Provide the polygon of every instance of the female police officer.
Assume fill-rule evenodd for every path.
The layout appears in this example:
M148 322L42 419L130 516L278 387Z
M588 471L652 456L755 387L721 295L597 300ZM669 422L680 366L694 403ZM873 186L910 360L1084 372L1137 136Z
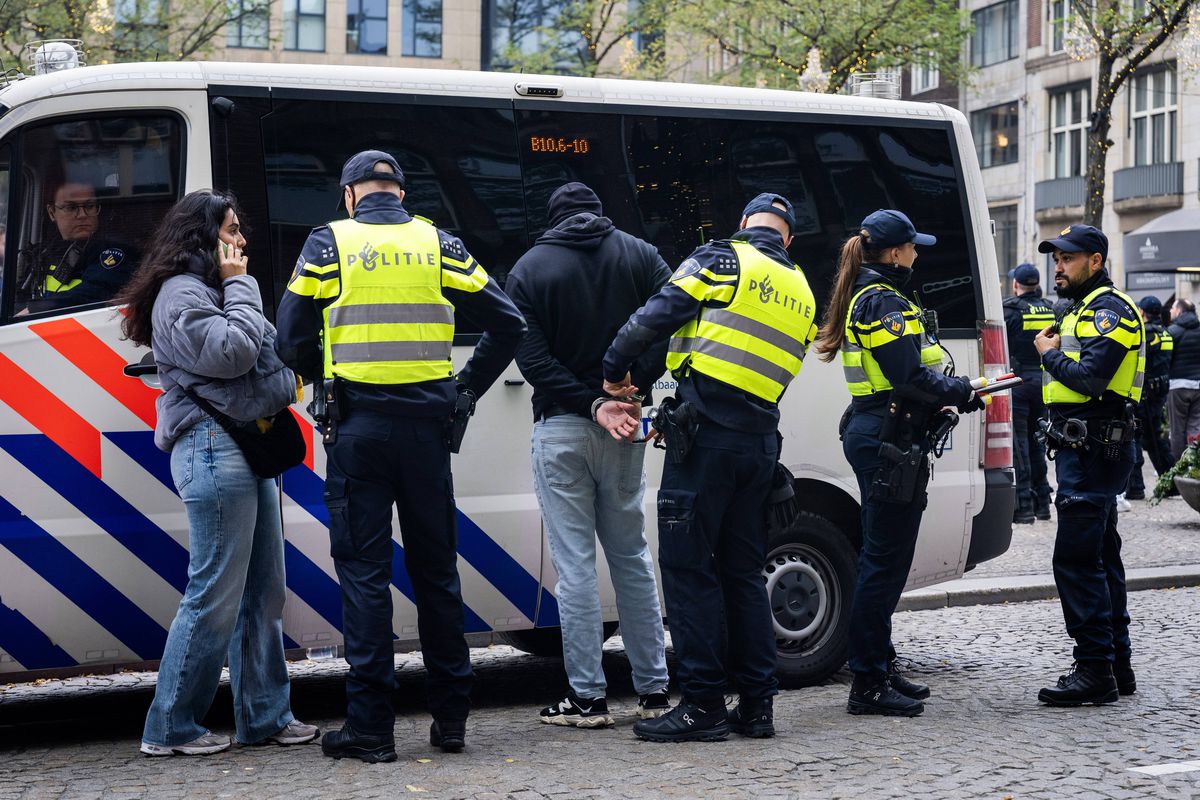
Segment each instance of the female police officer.
M921 714L928 687L909 681L895 671L890 620L911 567L921 516L926 504L925 486L929 473L929 427L944 404L968 411L981 406L966 378L947 377L940 369L941 347L925 333L922 310L901 292L910 278L917 245L934 245L935 237L917 232L908 217L897 210L879 210L867 216L841 249L837 279L815 348L826 362L839 350L853 402L843 422L843 450L858 479L862 500L861 516L863 540L850 623L849 664L854 677L848 703L849 713L912 716Z

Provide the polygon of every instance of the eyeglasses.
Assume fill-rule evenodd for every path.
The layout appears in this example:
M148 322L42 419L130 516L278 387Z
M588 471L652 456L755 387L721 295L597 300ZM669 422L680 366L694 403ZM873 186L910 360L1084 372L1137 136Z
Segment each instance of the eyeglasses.
M78 217L82 216L93 217L98 215L100 208L100 204L95 201L81 203L69 202L61 204L53 204L54 208L62 213Z

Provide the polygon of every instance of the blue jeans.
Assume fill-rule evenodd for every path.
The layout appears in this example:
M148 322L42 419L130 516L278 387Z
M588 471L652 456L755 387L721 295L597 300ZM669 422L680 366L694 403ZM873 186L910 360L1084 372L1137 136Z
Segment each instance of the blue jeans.
M640 695L660 691L668 686L662 619L652 562L644 532L644 475L642 469L645 445L615 440L602 427L582 417L566 414L535 423L532 438L532 459L535 486L552 559L559 578L556 589L563 639L564 661L571 689L581 698L605 697L606 683L601 663L603 629L595 560L597 538L603 547L616 596L621 633L632 670L634 687Z
M233 696L237 739L243 743L256 743L277 732L294 719L290 709L290 689L282 638L282 613L285 597L283 541L277 484L272 480L259 478L252 473L235 441L215 422L205 417L176 440L171 453L171 474L185 506L189 523L189 581L169 633L160 666L154 700L147 716L143 736L144 742L165 746L184 744L206 733L202 722L216 694L223 665L228 661Z

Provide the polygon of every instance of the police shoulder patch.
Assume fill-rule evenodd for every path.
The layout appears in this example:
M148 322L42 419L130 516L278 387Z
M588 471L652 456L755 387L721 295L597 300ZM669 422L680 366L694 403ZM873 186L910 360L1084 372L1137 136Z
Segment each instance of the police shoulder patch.
M298 257L292 276L292 280L298 278L302 270L307 263L303 255Z
M120 265L125 259L125 253L121 248L111 247L101 251L99 258L101 265L106 269L113 269Z
M689 258L680 264L670 279L675 282L695 274L699 272L702 267L699 261L694 258Z
M905 329L905 321L902 313L898 311L893 311L883 316L881 320L881 325L886 332L898 337L902 335Z
M1121 316L1114 311L1107 309L1097 309L1094 314L1094 324L1098 332L1102 335L1108 334L1117 328Z

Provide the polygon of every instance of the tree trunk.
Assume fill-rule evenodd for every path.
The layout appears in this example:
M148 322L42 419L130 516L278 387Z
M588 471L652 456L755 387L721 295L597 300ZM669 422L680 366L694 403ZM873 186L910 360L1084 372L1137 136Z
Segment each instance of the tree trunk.
M1087 140L1087 155L1084 223L1098 228L1102 227L1105 202L1107 154L1113 143L1109 138L1112 121L1112 108L1114 100L1114 92L1112 88L1113 58L1102 52L1098 57L1095 110L1092 115Z

